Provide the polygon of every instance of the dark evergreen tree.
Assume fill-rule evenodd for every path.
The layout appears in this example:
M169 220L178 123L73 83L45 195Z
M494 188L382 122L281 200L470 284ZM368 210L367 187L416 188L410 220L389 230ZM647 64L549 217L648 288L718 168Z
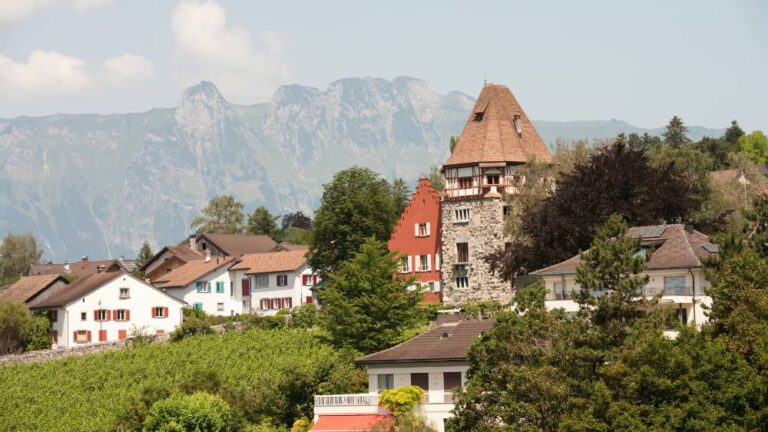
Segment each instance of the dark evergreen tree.
M296 211L298 212L289 213L282 216L281 222L282 228L284 231L291 227L303 229L308 230L312 228L312 219L307 215L301 211Z
M726 131L724 136L724 140L731 144L736 146L737 149L738 147L739 138L746 133L741 129L736 120L733 120L730 127Z
M395 207L395 211L398 216L402 214L409 202L411 197L412 193L406 182L401 178L396 178L392 184L391 188L392 198Z
M666 128L666 130L663 134L664 141L674 148L678 148L685 144L690 143L690 140L687 136L688 129L684 124L681 118L673 116Z

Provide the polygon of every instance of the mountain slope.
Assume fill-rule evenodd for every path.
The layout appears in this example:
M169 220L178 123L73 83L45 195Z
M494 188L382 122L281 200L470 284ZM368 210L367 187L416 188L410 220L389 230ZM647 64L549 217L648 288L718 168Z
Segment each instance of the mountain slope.
M43 243L47 260L75 260L84 254L95 258L133 255L146 238L156 247L177 242L189 233L189 223L206 201L217 194L232 194L245 203L247 211L263 204L276 214L299 210L310 212L317 206L323 185L335 172L355 164L373 168L388 178L399 176L412 181L447 157L449 136L459 134L475 100L457 91L441 96L422 81L403 77L390 80L371 78L348 78L331 83L326 90L297 85L280 87L271 103L245 106L228 103L211 82L203 82L186 90L175 108L152 110L144 113L103 115L58 115L0 121L0 232L33 232ZM646 132L623 122L534 122L545 141L551 144L558 138L606 138L621 132ZM707 130L700 132L718 136L722 131ZM693 139L700 131L691 128Z

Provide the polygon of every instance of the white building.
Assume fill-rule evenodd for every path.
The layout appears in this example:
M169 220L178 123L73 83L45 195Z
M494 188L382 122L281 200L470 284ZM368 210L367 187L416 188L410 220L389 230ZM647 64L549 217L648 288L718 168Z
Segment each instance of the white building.
M482 333L491 329L494 321L487 320L481 321L473 320L445 324L391 348L357 359L356 364L367 366L369 381L369 391L365 394L331 395L315 395L314 431L368 430L374 421L381 421L381 417L391 415L385 408L378 406L378 395L382 390L411 385L419 386L427 392L424 401L417 409L429 424L439 432L444 432L446 420L451 417L454 406L453 389L464 386L468 370L467 355L471 346ZM356 420L362 428L349 430L345 425L353 424Z
M126 272L105 272L82 277L29 309L39 311L47 311L52 322L53 346L69 348L82 344L124 340L138 330L145 334L158 335L172 332L182 321L182 309L184 302L169 295L161 290L138 279Z
M633 227L628 230L628 235L641 238L641 247L638 254L650 254L643 274L648 276L649 280L641 293L648 298L662 295L656 307L671 308L675 309L679 321L687 325L700 325L708 321L704 306L711 306L712 300L705 292L710 285L705 276L702 263L717 254L719 248L710 242L706 235L680 224L651 226ZM573 298L580 288L576 281L576 269L582 262L578 255L565 261L529 274L541 277L544 281L547 292L546 307L550 310L561 308L570 313L579 311L579 306ZM672 336L676 334L671 328L666 334Z
M209 315L231 315L243 313L242 297L236 290L228 269L236 261L232 257L214 257L208 256L204 259L190 261L166 274L155 279L154 284L176 298L183 300L191 307L203 311Z
M273 252L250 254L243 255L239 261L230 268L231 277L235 285L240 287L240 294L243 299L243 304L250 308L243 312L256 312L262 315L273 315L282 309L289 309L304 304L310 304L316 302L312 289L319 281L318 276L312 272L307 263L306 249L298 249Z

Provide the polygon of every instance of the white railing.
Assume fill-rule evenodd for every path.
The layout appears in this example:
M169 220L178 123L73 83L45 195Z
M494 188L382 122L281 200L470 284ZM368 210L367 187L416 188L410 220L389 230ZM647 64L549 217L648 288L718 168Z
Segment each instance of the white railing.
M342 406L378 406L378 394L341 394L339 395L314 395L314 406L317 407Z

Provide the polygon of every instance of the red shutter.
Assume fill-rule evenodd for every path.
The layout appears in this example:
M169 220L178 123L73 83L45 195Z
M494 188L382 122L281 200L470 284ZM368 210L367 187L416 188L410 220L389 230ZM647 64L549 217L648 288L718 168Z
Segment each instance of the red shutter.
M98 321L98 310L94 310L94 320L97 321Z
M88 342L91 342L91 331L87 331L86 333L86 337Z
M313 275L312 278L313 276L313 285L316 285L317 283L317 279L318 279L317 275Z
M74 331L73 334L73 343L76 343L77 341L77 331Z
M118 330L118 339L121 340L121 341L126 339L127 334L126 330Z
M275 304L274 299L269 299L269 308L271 309L275 309Z
M53 342L58 345L58 332L55 330L53 330Z
M288 308L292 308L292 298L287 298L288 302L288 306L287 306Z
M112 319L111 312L112 311L108 310L106 312L106 320L109 321Z
M306 304L312 304L313 302L313 297L311 296L307 296L306 299Z
M151 314L152 318L155 318L156 317L155 312L156 311L155 307L152 307L151 310Z
M250 279L242 279L241 283L242 287L242 296L245 297L249 297L250 295Z
M100 342L105 342L107 339L107 331L105 330L99 330L98 336Z
M130 321L130 310L125 310L125 321Z
M163 311L163 315L164 317L168 317L169 315L169 308L167 307L165 307Z

